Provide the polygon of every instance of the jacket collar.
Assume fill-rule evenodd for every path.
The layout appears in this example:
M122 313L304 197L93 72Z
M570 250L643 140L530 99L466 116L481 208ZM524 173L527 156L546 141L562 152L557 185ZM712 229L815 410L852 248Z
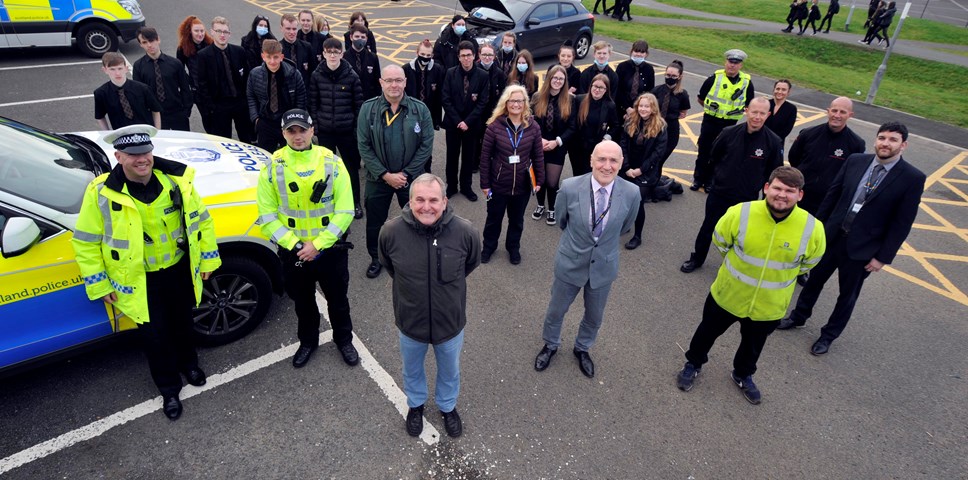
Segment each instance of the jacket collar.
M187 165L155 156L153 158L153 169L165 174L179 177L184 176L187 169ZM121 165L117 164L109 174L104 183L105 187L118 192L122 192L125 181L125 176Z

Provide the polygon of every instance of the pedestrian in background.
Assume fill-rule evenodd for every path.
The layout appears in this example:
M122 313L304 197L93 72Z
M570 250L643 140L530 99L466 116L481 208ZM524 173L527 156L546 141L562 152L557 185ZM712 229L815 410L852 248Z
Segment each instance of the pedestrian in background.
M807 27L811 27L813 30L812 35L816 35L818 29L816 23L817 20L820 20L821 16L820 10L818 4L818 0L811 0L811 5L808 12L807 23L803 25L797 35L803 35Z
M819 30L822 30L824 34L829 34L830 29L832 25L832 19L835 15L839 13L840 9L839 0L830 0L830 3L826 12L820 24ZM827 27L824 31L824 27L825 23Z

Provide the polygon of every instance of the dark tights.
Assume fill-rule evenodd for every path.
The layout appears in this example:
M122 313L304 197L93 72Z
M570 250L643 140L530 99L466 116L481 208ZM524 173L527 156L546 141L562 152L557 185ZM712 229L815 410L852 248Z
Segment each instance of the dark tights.
M545 180L543 188L535 195L539 206L544 206L546 193L548 198L548 210L554 210L558 191L561 173L564 165L545 163Z

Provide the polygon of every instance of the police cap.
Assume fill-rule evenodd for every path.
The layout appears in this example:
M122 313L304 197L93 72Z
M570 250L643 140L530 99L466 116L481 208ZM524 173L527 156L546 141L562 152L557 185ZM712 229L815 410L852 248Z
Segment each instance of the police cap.
M129 154L141 154L149 152L153 150L153 146L151 138L157 134L157 129L151 126L143 124L131 125L114 130L103 137L103 140L112 144L115 150Z
M732 63L737 63L745 61L748 56L745 52L739 49L732 49L725 52L725 58Z
M297 125L305 129L308 129L312 127L312 118L307 111L300 109L291 109L284 113L282 117L282 128L286 129L293 125Z

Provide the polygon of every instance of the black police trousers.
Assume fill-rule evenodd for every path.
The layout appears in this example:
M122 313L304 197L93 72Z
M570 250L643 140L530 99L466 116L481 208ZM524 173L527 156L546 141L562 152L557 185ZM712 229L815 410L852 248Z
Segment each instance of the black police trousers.
M153 272L146 272L146 290L149 321L138 326L141 344L147 358L152 378L163 397L177 396L182 387L182 380L180 374L198 366L198 359L192 336L193 323L192 314L195 303L194 290L190 268L190 262L186 253L178 263L168 268Z
M352 324L347 294L349 277L348 268L348 251L344 249L324 249L315 260L296 265L298 258L293 251L279 249L279 255L283 265L283 273L286 293L293 300L298 321L297 333L301 346L314 347L318 345L319 332L321 316L315 299L316 285L318 283L327 302L329 319L332 326L334 342L338 347L352 343Z

